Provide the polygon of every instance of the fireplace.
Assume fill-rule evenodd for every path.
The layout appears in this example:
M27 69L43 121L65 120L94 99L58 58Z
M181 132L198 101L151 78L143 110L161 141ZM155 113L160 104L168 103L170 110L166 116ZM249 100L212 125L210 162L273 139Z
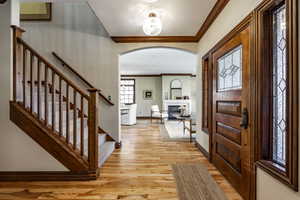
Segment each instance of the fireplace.
M180 114L180 106L178 105L169 105L168 108L168 120L173 120L177 118L173 115L175 114Z

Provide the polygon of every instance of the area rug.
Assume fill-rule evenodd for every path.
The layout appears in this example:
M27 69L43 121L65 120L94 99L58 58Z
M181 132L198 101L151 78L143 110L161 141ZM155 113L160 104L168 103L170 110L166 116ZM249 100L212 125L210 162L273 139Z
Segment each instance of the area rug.
M190 138L190 134L189 134L188 130L185 130L185 132L183 132L183 123L179 121L165 121L164 125L165 129L167 132L169 138L172 139L188 139ZM186 122L186 126L189 126L189 122ZM194 134L193 136L195 136Z
M228 200L225 194L211 176L208 171L203 165L199 164L176 164L172 166L173 172L176 182L178 195L180 200Z
M189 138L171 138L164 124L159 126L160 130L160 136L161 136L163 141L170 142L168 141L173 142L181 142L179 141L185 142L189 142Z

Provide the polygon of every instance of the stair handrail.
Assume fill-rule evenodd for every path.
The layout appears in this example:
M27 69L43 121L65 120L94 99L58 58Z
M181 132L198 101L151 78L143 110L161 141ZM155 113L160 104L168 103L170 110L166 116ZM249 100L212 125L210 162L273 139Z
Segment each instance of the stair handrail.
M38 53L30 46L21 38L17 38L17 42L23 45L24 45L25 48L31 52L46 65L65 81L78 92L87 99L91 98L81 89L77 86L64 75L58 70L50 63L43 57ZM93 88L92 86L90 89Z
M65 67L74 74L83 82L90 88L97 88L95 87L81 75L72 67L63 59L56 53L54 52L52 52L52 54L57 60L61 62L62 66ZM101 93L101 91L100 89L98 93L101 98L107 103L112 106L114 106L114 103L106 97Z

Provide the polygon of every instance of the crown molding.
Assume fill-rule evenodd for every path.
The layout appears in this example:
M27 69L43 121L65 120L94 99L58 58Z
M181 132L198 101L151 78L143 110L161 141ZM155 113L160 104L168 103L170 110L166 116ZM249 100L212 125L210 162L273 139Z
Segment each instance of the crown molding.
M217 2L207 17L205 21L201 27L198 32L195 36L195 38L197 41L197 42L202 38L209 28L211 26L218 16L223 10L226 6L230 0L218 0Z
M170 76L185 76L196 77L196 75L189 73L163 73L159 74L137 74L125 75L121 75L122 78L129 77L155 77Z
M114 36L110 38L115 42L120 43L146 43L144 42L151 43L162 43L181 42L187 42L185 43L192 42L198 42L196 41L194 36L154 36L123 36L117 37L119 36L114 37Z
M149 36L112 36L111 38L114 42L119 43L169 43L173 42L184 43L195 42L199 42L201 38L202 38L209 28L213 23L218 16L226 6L230 0L217 0L216 4L215 5L207 17L205 21L195 36L153 36L155 37Z

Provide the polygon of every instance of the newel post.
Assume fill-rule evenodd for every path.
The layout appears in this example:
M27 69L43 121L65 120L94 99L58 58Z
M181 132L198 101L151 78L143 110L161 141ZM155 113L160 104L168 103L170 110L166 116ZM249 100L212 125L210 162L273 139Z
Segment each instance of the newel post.
M21 57L17 55L21 55L21 49L19 44L18 46L18 38L21 38L23 33L25 32L24 30L19 27L12 25L11 27L13 30L13 50L13 101L16 102L17 90L17 69L18 63L22 62L20 61Z
M90 94L90 99L88 105L88 152L89 166L90 170L94 170L98 169L98 90L94 88L88 90Z

